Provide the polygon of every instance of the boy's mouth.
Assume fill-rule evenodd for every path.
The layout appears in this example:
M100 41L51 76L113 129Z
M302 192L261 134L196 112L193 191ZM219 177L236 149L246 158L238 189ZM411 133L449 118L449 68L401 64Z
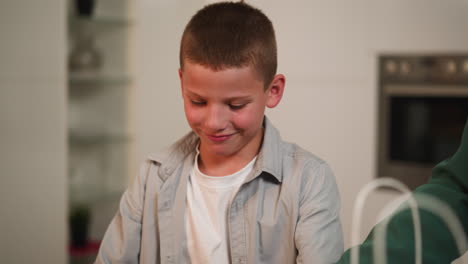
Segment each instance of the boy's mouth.
M218 142L222 142L227 140L233 135L235 134L227 134L225 135L207 135L207 136L211 141Z

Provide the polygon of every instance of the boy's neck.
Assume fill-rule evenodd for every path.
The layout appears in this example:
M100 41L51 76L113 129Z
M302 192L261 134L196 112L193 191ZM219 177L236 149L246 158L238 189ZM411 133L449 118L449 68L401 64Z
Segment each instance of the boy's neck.
M246 166L255 156L249 159L240 158L236 156L232 157L226 157L221 160L216 161L208 159L202 158L201 153L198 160L198 166L200 171L205 174L211 176L221 176L219 177L230 175L240 170Z
M215 155L212 153L207 153L203 151L203 147L200 147L200 153L198 159L198 166L200 171L205 174L211 176L225 176L230 175L240 170L246 166L250 161L256 157L260 150L262 144L263 138L263 130L260 137L249 144L251 146L246 146L241 150L229 156Z

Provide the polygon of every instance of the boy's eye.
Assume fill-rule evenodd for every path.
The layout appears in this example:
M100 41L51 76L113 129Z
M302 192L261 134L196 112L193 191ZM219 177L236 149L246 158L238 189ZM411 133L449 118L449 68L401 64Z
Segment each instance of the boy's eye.
M199 101L191 100L191 103L194 105L198 106L202 106L206 104L207 103L203 101Z
M246 105L244 104L229 104L229 107L233 110L237 110L242 108Z

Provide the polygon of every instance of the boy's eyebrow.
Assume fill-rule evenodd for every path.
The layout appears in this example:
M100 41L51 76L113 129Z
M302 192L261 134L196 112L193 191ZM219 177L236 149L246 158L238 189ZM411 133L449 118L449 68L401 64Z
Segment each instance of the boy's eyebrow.
M192 92L188 90L185 90L185 92L189 95L194 96L201 97L203 96L201 96L196 93Z
M251 98L251 96L247 95L245 96L236 96L225 98L224 102L225 101L242 100L250 100ZM186 90L187 94L190 96L192 96L203 99L205 97L196 93Z
M251 96L232 96L234 97L229 97L224 99L223 101L226 102L239 101L244 102L242 101L250 102L251 100Z

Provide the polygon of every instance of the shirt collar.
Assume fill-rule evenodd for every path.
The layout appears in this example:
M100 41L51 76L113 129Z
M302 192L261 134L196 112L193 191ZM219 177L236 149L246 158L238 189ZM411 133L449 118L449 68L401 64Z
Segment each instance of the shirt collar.
M258 160L254 167L254 172L255 170L254 176L260 175L260 172L265 172L274 177L278 182L282 182L283 177L281 172L282 170L282 150L281 146L282 142L278 131L273 125L265 115L264 122L264 135L262 145L260 151L258 155Z
M250 180L258 176L263 172L265 172L275 178L278 182L282 182L283 178L281 173L282 169L282 149L281 147L282 141L278 131L265 115L263 123L264 133L263 142L253 169L254 173L246 180ZM190 132L164 151L154 154L149 155L148 159L154 162L161 164L161 168L159 173L160 177L164 180L171 175L176 168L183 163L183 160L189 155L196 155L196 148L199 143L199 138L194 132Z

